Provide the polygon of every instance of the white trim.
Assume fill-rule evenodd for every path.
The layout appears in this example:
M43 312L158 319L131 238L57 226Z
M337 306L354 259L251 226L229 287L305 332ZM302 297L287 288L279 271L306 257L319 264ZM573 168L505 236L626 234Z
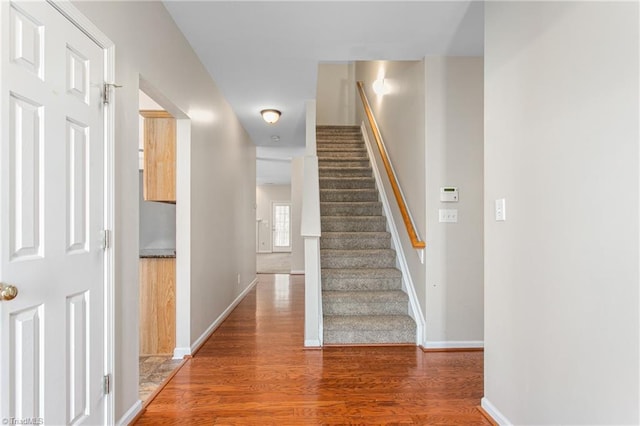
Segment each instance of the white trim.
M110 245L105 251L104 256L104 360L103 375L110 375L112 381L111 392L105 396L104 418L105 424L113 424L115 416L115 395L117 391L117 381L115 373L115 251L116 244L115 219L115 102L116 94L112 93L112 101L104 107L104 163L105 167L104 198L104 226L109 231ZM115 44L96 26L68 0L46 0L50 5L99 46L103 50L104 58L104 83L113 83L115 76Z
M484 341L427 341L422 344L423 348L428 349L469 349L484 348Z
M175 349L174 347L173 358L174 360L179 359L184 359L185 356L187 356L191 355L191 348L189 347L176 347Z
M115 424L119 426L122 425L126 425L130 424L133 420L142 410L143 405L141 400L137 400L125 413Z
M205 331L195 342L191 344L191 353L194 353L196 349L200 347L213 333L230 314L235 308L253 288L257 284L258 278L256 277L238 296L227 308Z
M305 271L303 270L291 270L290 273L290 275L304 275L305 273Z
M508 420L485 396L481 400L481 406L490 417L497 423L501 426L510 426L514 424Z
M409 270L401 243L399 234L391 211L390 206L379 171L364 120L361 124L361 130L372 167L376 183L387 221L390 234L391 234L396 253L396 261L397 265L402 272L403 288L406 292L409 298L410 309L409 310L410 315L416 323L416 343L420 344L424 338L425 322L424 316L418 300L413 281ZM418 250L419 256L425 250ZM424 256L421 256L422 261Z
M304 340L304 347L307 348L320 348L323 346L322 345L318 339L312 339L308 340Z

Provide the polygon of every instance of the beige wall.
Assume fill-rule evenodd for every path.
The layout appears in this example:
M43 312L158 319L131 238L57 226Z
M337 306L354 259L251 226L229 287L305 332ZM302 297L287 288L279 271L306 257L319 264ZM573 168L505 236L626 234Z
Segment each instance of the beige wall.
M428 346L480 346L483 340L483 113L483 59L476 57L427 57L425 61L426 89L426 195L427 214L426 283L426 339ZM440 189L444 186L459 187L459 203L440 203ZM439 223L439 209L458 209L458 223Z
M639 200L639 25L638 2L486 2L485 7L485 126L485 400L513 424L639 424L639 416ZM494 221L494 199L506 198L507 222Z
M191 118L190 170L191 177L186 189L191 195L189 246L191 251L190 279L190 319L187 323L192 343L209 327L255 277L255 210L255 149L230 107L160 2L73 2L76 6L116 44L116 83L123 85L116 93L115 202L116 215L115 244L116 369L115 374L116 420L129 410L138 400L138 180L138 86L141 77L162 93L173 106L172 113ZM241 285L236 284L239 273Z
M318 125L351 125L355 124L355 65L352 63L326 63L318 65L318 73L316 106L317 116L316 121Z
M483 75L481 58L453 58L435 57L420 61L389 62L385 61L356 63L356 80L365 82L366 90L410 210L420 235L426 242L424 265L411 245L390 188L385 184L387 194L391 197L393 213L419 303L426 321L426 328L421 343L428 347L452 347L481 346L483 339L483 167ZM451 204L438 201L441 186L458 186L460 193L460 202ZM438 223L439 208L458 208L458 224ZM372 81L384 77L390 93L380 96L372 91ZM358 122L363 119L358 109Z
M273 222L272 202L291 202L291 185L258 185L256 188L256 203L257 205L256 218L258 228L257 243L257 251L270 253L272 250L272 236Z
M426 235L425 196L425 124L424 61L406 61L400 62L380 61L356 62L356 81L364 81L365 89L375 116L409 208L416 224L419 235L424 239ZM401 239L410 272L423 313L425 309L425 269L416 252L411 245L392 191L384 177L385 186ZM383 75L390 88L390 93L382 96L375 94L372 89L372 82ZM357 122L362 124L363 118L360 99L358 96Z

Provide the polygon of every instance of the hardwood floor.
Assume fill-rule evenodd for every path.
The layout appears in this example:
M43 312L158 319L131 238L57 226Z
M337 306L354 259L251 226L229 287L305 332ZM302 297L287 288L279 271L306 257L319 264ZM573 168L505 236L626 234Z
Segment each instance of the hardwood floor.
M346 424L491 425L477 409L483 390L483 352L424 353L418 347L326 347L321 350L304 350L303 345L304 276L260 275L256 287L231 314L193 358L189 360L147 408L136 425L196 424L281 425Z

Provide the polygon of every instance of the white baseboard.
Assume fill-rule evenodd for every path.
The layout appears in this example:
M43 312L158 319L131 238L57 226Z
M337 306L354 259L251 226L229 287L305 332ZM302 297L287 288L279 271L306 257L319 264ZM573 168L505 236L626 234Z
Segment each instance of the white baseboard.
M461 349L470 348L468 349L477 348L484 348L484 341L428 341L430 342L425 342L421 345L426 349Z
M319 340L315 339L311 339L309 340L305 340L304 343L304 347L307 348L318 348L322 347L322 346Z
M173 355L173 359L182 359L186 356L191 355L191 348L189 347L176 347L174 350Z
M121 425L125 426L132 422L135 417L141 412L142 408L142 400L137 400L133 405L115 424L119 426Z
M485 396L481 400L481 406L490 417L501 426L510 426L514 424L508 420Z
M242 301L249 291L251 291L257 283L258 278L256 277L237 297L227 308L205 331L191 346L191 354L195 353L198 348L204 343L219 326L228 316L237 305Z
M305 271L303 270L291 270L290 273L292 275L304 275L305 273Z

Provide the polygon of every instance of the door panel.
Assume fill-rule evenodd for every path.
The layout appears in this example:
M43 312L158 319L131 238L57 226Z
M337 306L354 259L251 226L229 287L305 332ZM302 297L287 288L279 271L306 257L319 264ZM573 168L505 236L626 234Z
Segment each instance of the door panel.
M101 238L105 223L105 133L102 94L104 79L104 50L47 2L31 2L0 2L0 193L0 281L17 286L20 294L12 301L0 301L0 418L41 419L47 424L104 423L106 399L102 389L105 360L104 334L105 254Z
M273 215L272 219L273 227L273 235L272 252L291 252L291 203L285 203L273 202Z

